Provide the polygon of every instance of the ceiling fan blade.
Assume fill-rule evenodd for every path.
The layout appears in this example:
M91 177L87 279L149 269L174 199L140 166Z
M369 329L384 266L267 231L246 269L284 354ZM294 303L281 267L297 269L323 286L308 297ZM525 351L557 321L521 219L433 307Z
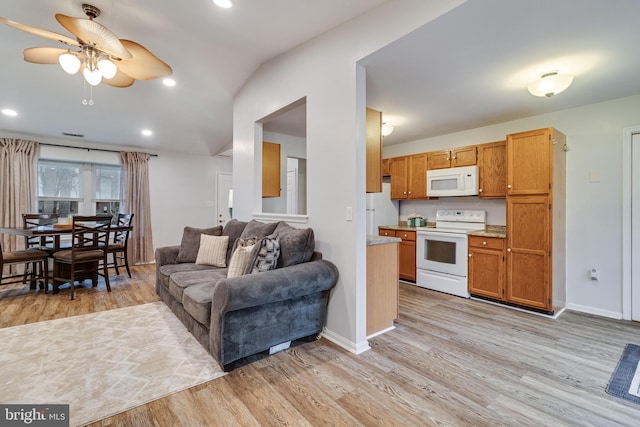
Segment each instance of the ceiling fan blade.
M122 72L118 71L114 77L110 79L102 79L102 83L115 87L121 87L119 88L130 87L135 83L135 79L132 78Z
M71 46L79 46L79 42L66 36L47 30L42 29L19 23L15 21L0 17L0 22L1 22L11 27L42 37L52 40L58 41Z
M132 59L119 61L117 65L118 69L130 76L138 80L149 80L168 76L172 74L172 68L157 57L143 46L135 42L123 39L121 42L132 55Z
M69 50L61 48L43 47L33 47L33 48L24 49L23 53L25 61L38 64L57 64L59 56Z
M55 16L59 23L78 38L82 42L86 44L91 45L99 50L117 58L124 59L131 59L132 55L123 45L114 33L95 21L88 19L76 18L61 14L56 14Z

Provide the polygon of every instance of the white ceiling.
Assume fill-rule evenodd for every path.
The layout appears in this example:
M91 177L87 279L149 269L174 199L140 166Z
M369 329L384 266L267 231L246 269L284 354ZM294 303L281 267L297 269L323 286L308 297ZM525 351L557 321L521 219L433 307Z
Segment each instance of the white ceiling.
M216 7L211 0L180 2L173 0L88 0L104 11L97 20L120 37L141 43L173 68L177 87L165 88L160 81L139 81L131 88L120 89L102 85L93 89L94 106L83 106L83 78L66 74L56 65L35 65L22 60L22 49L37 46L61 47L54 42L0 24L0 82L0 108L14 108L20 116L12 118L0 115L0 136L2 131L63 140L62 132L85 134L84 140L150 150L168 150L213 155L231 147L233 96L261 63L381 4L385 0L234 0L234 8L226 10ZM383 111L385 120L396 126L394 133L385 138L385 144L405 142L640 93L640 57L638 53L640 0L471 0L361 61L367 68L367 105ZM82 0L1 0L0 16L69 36L54 18L55 12L80 17ZM572 87L551 98L535 98L524 89L529 81L550 68L576 74ZM297 134L287 124L271 123L268 130ZM155 131L151 139L139 135L144 127Z
M79 75L69 76L58 65L37 65L23 61L23 48L39 46L60 47L64 45L0 24L0 83L0 107L18 110L19 116L12 118L0 115L0 131L64 140L63 132L85 135L85 141L127 146L150 150L169 150L213 155L232 145L232 98L260 64L381 4L386 0L234 0L234 8L220 9L210 0L175 1L171 0L1 0L0 16L22 23L73 37L53 17L57 13L84 18L81 3L91 3L103 11L96 20L121 38L139 42L173 68L176 87L167 89L160 80L138 81L131 88L115 88L101 84L93 89L94 106L83 106L83 80ZM145 128L153 129L154 135L150 138L141 137L140 131Z

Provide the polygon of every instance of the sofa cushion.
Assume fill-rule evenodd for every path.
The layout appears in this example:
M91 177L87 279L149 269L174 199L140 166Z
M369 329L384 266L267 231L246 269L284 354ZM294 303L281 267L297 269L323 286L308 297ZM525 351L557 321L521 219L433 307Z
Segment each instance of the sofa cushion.
M227 274L227 270L218 268L211 270L185 271L172 274L169 279L169 291L174 298L183 303L183 296L185 289L198 284L205 283L216 283L221 278L225 278Z
M277 268L285 267L310 261L315 249L315 242L313 229L309 228L303 229L294 228L284 222L279 222L277 227L274 233L278 238L280 245L280 256L278 260Z
M227 275L228 278L237 277L246 274L246 270L248 265L251 258L252 249L256 245L243 245L237 247L234 251L230 261L228 270ZM239 241L244 239L238 239Z
M226 267L226 256L229 239L229 236L214 236L202 234L200 245L196 260L196 264L201 264L212 265L218 267Z
M276 268L280 252L280 245L277 237L273 235L269 236L263 237L254 247L245 273L254 273L268 271Z
M278 222L269 223L265 223L255 220L251 220L246 226L243 231L240 237L255 237L260 238L265 237L272 234L278 225Z
M223 230L222 226L218 226L204 229L188 227L184 227L182 239L176 261L180 263L195 263L200 244L200 236L203 234L212 235L216 235L218 236L222 234Z
M210 281L189 286L185 289L182 300L185 311L209 330L211 318L211 312L213 293L216 283L216 281Z
M232 219L226 223L222 231L222 236L229 236L229 240L226 259L227 265L230 261L231 256L234 248L235 241L240 237L243 231L247 224L247 222L240 221L235 219Z
M175 273L186 272L198 271L213 270L219 268L207 265L197 265L193 263L182 263L180 264L168 264L161 266L158 268L160 283L164 286L168 288L170 276Z

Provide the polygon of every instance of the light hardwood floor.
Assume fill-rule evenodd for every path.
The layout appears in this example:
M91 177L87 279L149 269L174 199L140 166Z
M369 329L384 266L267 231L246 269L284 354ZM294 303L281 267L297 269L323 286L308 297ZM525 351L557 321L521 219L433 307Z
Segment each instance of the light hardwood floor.
M395 330L370 340L371 350L356 356L323 339L298 346L237 369L226 376L101 421L92 426L395 426L640 426L640 406L606 395L605 389L625 344L640 343L640 323L619 321L567 311L556 320L400 284L400 316ZM0 289L0 327L4 327L144 303L158 300L154 290L154 269L152 265L133 268L133 279L118 278L111 281L112 291L109 295L102 284L95 288L77 289L75 301L70 301L68 291L63 289L59 295L47 295L20 287Z

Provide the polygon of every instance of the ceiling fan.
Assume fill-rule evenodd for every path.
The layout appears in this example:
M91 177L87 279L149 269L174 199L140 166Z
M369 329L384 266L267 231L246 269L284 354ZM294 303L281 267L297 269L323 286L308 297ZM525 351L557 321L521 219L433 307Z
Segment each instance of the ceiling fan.
M76 18L61 14L55 14L56 20L77 38L75 39L50 31L27 25L1 17L0 22L17 29L68 45L68 48L36 47L25 49L23 53L25 61L40 64L60 64L67 73L75 75L81 68L85 79L90 84L95 86L101 83L116 87L129 87L137 80L149 80L172 75L172 69L143 46L130 40L120 39L104 26L94 21L101 13L100 8L84 3L81 7L88 18Z

